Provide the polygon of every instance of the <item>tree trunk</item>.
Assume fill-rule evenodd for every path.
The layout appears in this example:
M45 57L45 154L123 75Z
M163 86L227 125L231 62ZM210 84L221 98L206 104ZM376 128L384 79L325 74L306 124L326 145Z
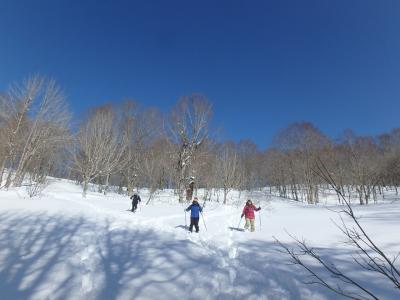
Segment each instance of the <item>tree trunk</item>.
M109 182L110 174L107 174L106 177L104 190L103 194L104 192L104 195L106 195L108 191L109 187Z
M357 187L356 189L359 194L359 199L360 205L364 205L363 192L362 188L361 187Z
M7 179L6 180L5 187L8 188L11 186L12 180L12 174L13 172L11 167L8 171Z
M17 170L15 174L13 182L13 186L18 187L20 187L22 185L24 178L26 174L26 171L24 166L25 164L24 165L20 165Z
M5 169L5 161L4 159L0 165L0 188L2 187L3 177Z
M184 194L186 189L185 188L185 177L186 167L182 165L179 176L180 175L178 183L178 189L179 203L183 203L184 201Z
M83 192L82 196L85 198L86 198L88 187L88 178L85 177L83 181Z
M223 204L226 205L227 193L228 193L227 189L224 189L224 197Z

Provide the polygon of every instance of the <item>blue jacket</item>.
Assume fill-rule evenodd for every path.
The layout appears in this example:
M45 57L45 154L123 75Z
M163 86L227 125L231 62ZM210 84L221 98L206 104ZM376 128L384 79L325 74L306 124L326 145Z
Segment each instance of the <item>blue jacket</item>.
M185 210L187 211L191 210L191 217L194 218L199 218L199 215L201 211L202 213L202 209L198 203L197 202L192 204Z

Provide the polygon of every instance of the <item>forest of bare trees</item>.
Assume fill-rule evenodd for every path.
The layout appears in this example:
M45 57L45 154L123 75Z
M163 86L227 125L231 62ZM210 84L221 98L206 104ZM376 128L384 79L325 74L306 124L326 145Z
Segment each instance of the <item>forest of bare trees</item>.
M48 80L35 75L21 84L14 85L4 93L0 94L0 135L1 139L0 152L0 177L1 187L20 186L28 176L34 183L43 183L47 175L52 173L63 158L64 151L72 138L69 128L70 116L65 98L59 86L52 80Z
M230 190L248 191L265 188L275 195L312 204L318 203L321 196L329 188L315 172L316 162L322 161L339 187L341 194L364 205L384 197L387 189L397 189L400 184L400 128L376 136L359 136L347 129L339 138L334 140L324 134L311 123L304 122L291 124L277 133L269 149L261 150L250 140L236 142L219 140L211 135L212 105L204 95L194 94L180 98L169 113L162 113L156 108L147 108L132 100L92 107L79 121L77 126L71 127L72 120L65 97L55 81L38 76L33 76L21 83L13 85L7 90L0 93L0 189L25 185L44 185L47 175L71 179L81 184L84 196L90 185L95 186L99 192L106 193L111 187L122 193L131 194L133 190L145 187L154 193L158 190L167 188L174 189L180 201L184 201L184 193L190 181L194 178L196 188L203 188L207 191L220 190L225 196L220 200L227 204Z

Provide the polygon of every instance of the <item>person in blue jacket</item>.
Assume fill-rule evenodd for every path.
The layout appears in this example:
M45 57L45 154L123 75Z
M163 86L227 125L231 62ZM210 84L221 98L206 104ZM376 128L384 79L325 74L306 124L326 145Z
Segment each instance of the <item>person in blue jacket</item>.
M192 203L186 210L187 211L191 211L191 217L189 231L192 232L193 230L193 225L195 228L197 233L198 231L199 233L199 223L200 213L202 212L202 208L200 206L198 202L198 198L196 197L195 197Z

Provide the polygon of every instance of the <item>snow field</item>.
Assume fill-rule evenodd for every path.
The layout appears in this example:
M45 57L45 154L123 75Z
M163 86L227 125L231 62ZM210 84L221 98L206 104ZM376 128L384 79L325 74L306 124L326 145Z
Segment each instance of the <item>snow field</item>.
M130 199L113 193L105 196L91 191L83 200L80 187L64 180L54 180L40 198L28 198L23 190L0 191L0 292L3 299L237 299L338 299L338 296L317 286L301 284L307 277L301 269L287 265L288 258L280 253L273 236L287 243L293 243L286 231L298 237L303 237L321 249L324 256L336 262L361 282L367 284L384 299L397 299L399 295L386 283L380 279L352 266L349 260L353 252L342 244L343 238L331 220L339 221L338 215L322 206L309 206L272 197L268 203L264 193L253 193L251 197L256 205L261 204L262 212L256 214L256 233L231 230L238 226L242 207L247 197L233 192L229 199L234 205L224 206L214 202L207 202L204 211L204 222L200 220L200 234L188 233L185 226L185 206L178 204L171 191L162 192L148 205L143 205L147 197L145 190L142 194L142 202L136 214L130 213ZM357 207L357 212L369 232L383 248L393 255L399 250L400 208L399 203ZM189 225L190 215L186 213L186 224ZM340 209L340 206L330 206L330 209Z

